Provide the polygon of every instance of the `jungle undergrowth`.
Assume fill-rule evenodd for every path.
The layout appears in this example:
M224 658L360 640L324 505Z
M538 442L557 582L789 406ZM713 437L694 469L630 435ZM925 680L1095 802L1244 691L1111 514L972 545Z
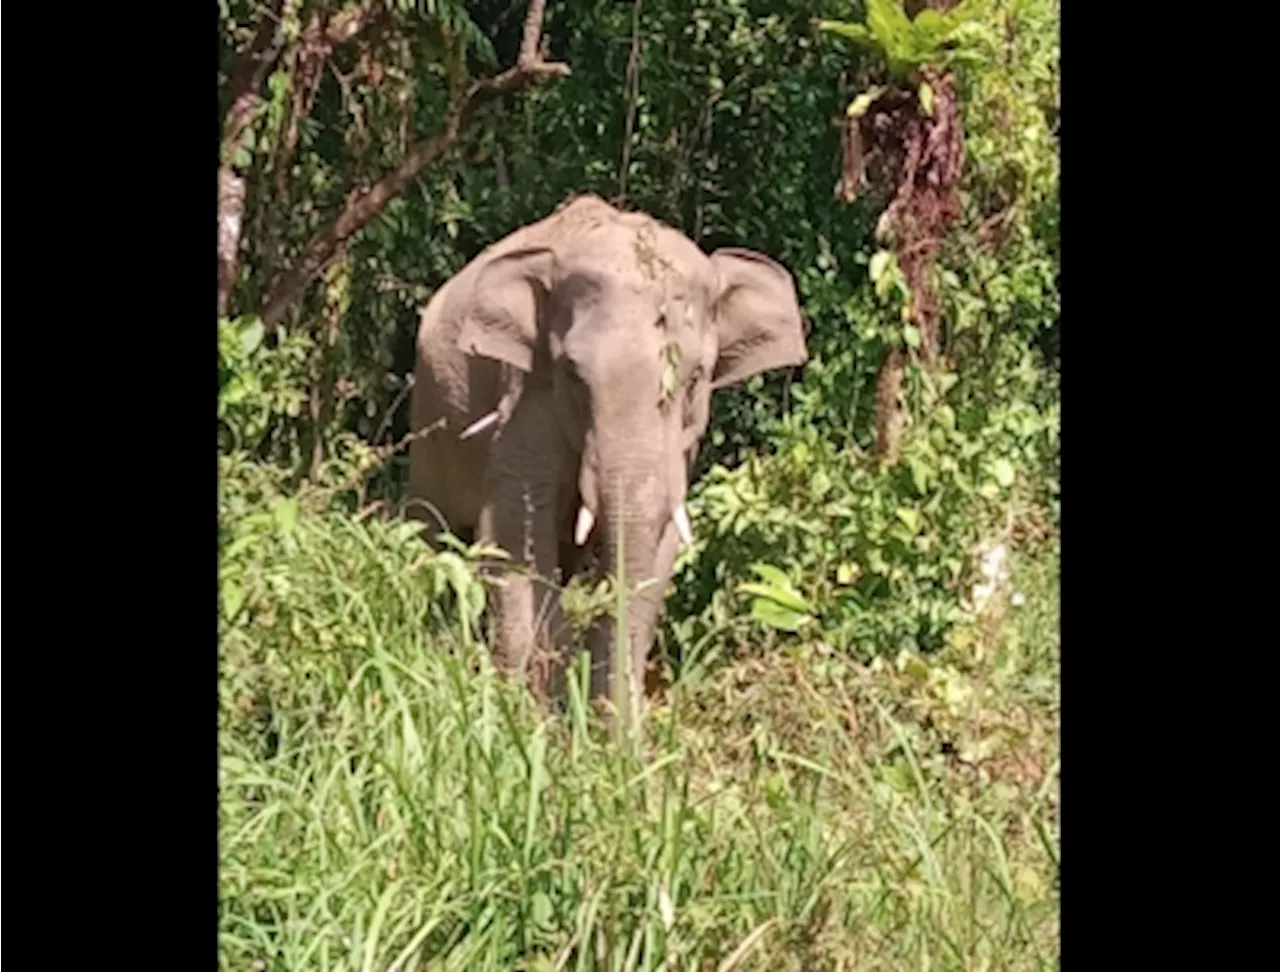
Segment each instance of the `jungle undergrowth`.
M474 628L484 594L473 556L423 550L416 525L371 518L357 522L318 493L287 494L241 465L224 482L222 560L241 595L222 603L219 699L219 963L225 969L615 968L835 968L851 959L861 968L892 970L912 962L1048 970L1056 960L1058 879L1056 551L1052 543L1015 567L1010 595L1021 595L997 627L965 626L931 659L910 651L860 666L825 642L820 631L770 652L692 671L652 704L640 727L641 756L618 740L584 702L581 660L564 716L551 719L528 692L494 672Z

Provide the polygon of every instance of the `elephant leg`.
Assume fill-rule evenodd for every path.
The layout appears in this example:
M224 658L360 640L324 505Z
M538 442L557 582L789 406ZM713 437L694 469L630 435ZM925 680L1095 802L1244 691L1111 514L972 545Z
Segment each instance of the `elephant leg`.
M568 637L556 581L559 566L562 481L569 470L561 455L560 435L550 420L550 395L528 388L494 446L486 480L486 503L480 515L480 537L506 551L511 561L496 570L502 581L494 599L495 630L494 660L499 670L529 677L538 694L558 694Z

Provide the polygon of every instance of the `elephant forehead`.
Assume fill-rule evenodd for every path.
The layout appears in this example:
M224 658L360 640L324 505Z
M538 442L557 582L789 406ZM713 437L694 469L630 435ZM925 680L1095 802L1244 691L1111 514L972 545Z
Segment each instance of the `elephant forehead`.
M614 283L634 292L657 294L659 299L668 295L683 298L691 298L704 287L710 264L697 248L679 234L650 221L631 224L617 223L607 224L576 235L565 243L558 255L561 266L570 273L609 278Z

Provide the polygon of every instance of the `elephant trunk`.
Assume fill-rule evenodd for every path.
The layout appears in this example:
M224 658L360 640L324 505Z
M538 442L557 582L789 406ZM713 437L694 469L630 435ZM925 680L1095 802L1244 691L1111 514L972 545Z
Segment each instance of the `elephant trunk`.
M620 567L626 587L626 638L618 638L613 617L606 618L593 629L590 641L592 665L591 689L593 697L609 697L618 702L611 677L626 660L630 667L629 689L634 703L638 705L645 667L664 599L679 538L660 455L644 457L632 453L621 463L603 467L599 492L598 529L604 570L616 578Z

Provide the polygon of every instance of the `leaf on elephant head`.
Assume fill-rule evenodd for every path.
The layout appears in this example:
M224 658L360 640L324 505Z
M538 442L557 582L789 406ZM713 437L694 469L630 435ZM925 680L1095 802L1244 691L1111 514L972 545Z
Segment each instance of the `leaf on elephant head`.
M667 401L674 397L678 387L678 367L681 360L681 349L679 343L671 342L664 346L663 353L663 364L660 390L662 401Z

